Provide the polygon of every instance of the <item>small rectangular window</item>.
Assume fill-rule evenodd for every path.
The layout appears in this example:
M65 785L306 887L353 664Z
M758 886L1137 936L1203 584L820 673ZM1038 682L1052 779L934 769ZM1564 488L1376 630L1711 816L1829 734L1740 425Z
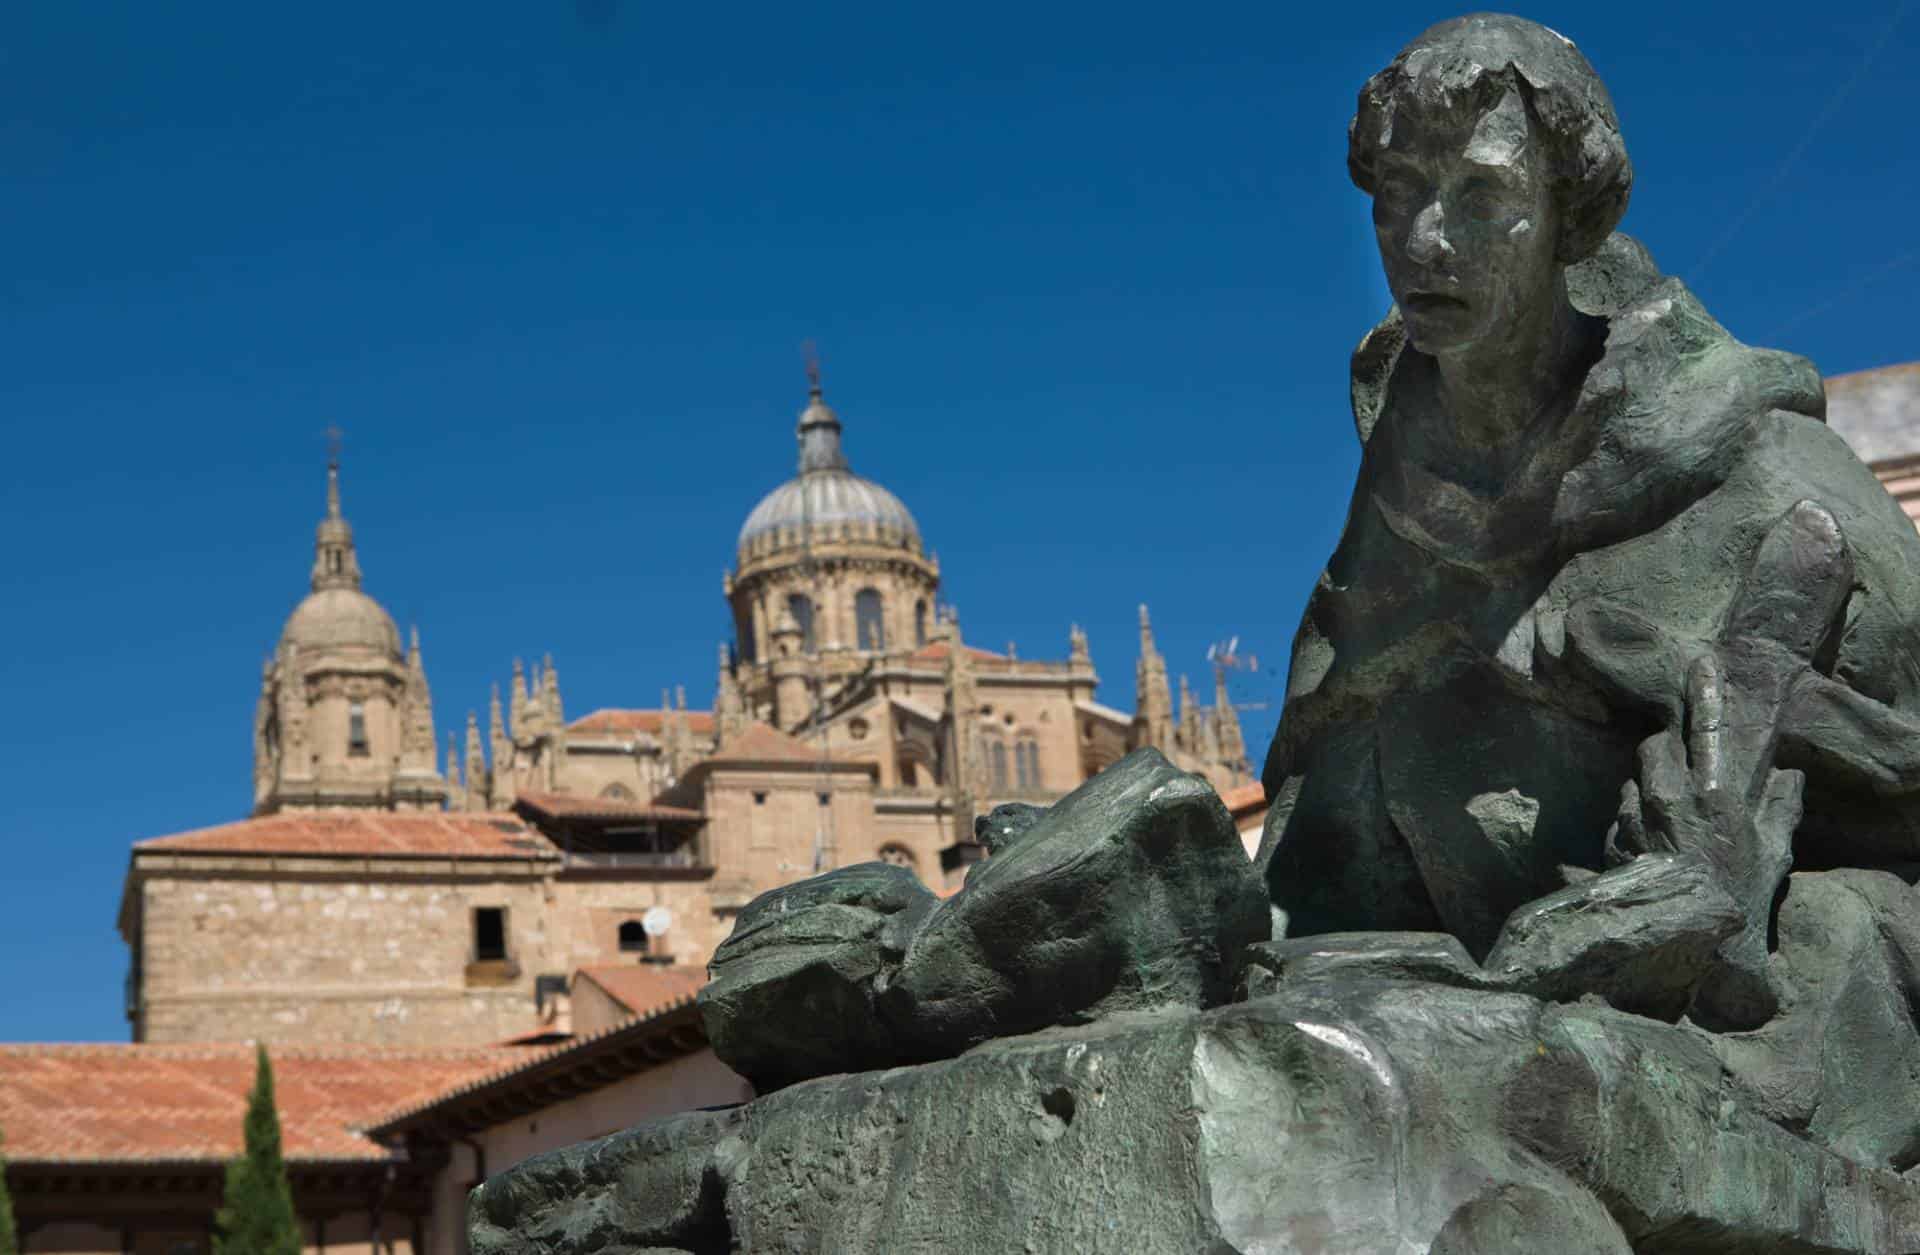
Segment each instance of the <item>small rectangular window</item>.
M481 962L504 960L508 957L506 939L506 909L498 907L478 907L473 912L474 942L474 959Z
M370 752L367 734L364 704L356 701L349 704L348 753L353 756L365 756Z

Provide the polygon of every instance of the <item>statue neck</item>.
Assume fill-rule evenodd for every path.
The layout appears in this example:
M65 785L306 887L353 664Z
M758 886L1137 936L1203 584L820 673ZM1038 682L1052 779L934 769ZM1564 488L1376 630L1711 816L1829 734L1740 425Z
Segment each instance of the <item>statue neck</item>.
M1436 355L1442 404L1452 420L1455 436L1463 445L1497 454L1510 448L1566 386L1585 349L1584 319L1568 302L1563 273L1556 270L1551 289L1537 304L1539 316L1529 314L1512 320L1518 334Z

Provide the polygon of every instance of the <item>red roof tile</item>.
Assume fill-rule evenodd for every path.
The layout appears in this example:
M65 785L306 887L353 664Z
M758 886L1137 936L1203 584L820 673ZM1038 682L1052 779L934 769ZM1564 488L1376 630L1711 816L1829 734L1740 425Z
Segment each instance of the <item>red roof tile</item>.
M0 1119L6 1158L13 1163L225 1161L242 1147L242 1123L255 1071L255 1048L247 1044L141 1045L0 1045ZM364 1047L270 1047L285 1151L289 1161L385 1160L387 1152L355 1129L369 1124L381 1113L486 1075L527 1052L496 1049L411 1049Z
M1247 813L1265 806L1266 798L1262 784L1256 781L1226 791L1220 795L1227 809L1237 818Z
M300 856L451 857L499 859L533 859L558 856L555 848L515 815L444 812L394 812L341 809L309 812L288 812L137 842L135 852Z
M595 711L569 724L569 731L588 733L659 733L664 727L666 711L659 709L619 709L609 708ZM691 732L710 735L715 727L712 711L689 710L684 712L688 728Z
M650 1016L692 997L707 983L708 977L704 965L636 964L615 966L601 966L578 969L577 978L589 980L636 1016Z
M705 817L699 810L651 803L634 800L561 794L529 793L520 795L515 804L515 810L555 819L574 819L699 820Z

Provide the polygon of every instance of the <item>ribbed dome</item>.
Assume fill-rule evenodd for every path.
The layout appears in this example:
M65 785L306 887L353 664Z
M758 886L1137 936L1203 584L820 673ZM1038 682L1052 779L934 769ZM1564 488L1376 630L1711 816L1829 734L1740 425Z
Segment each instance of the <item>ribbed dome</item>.
M311 593L296 608L285 625L281 639L282 648L296 644L303 653L344 648L365 649L397 660L402 656L400 639L393 619L377 602L356 588L328 587Z
M789 534L797 545L809 526L837 536L847 527L856 535L918 550L921 539L917 524L902 502L885 488L852 472L841 448L841 423L824 401L816 376L798 425L800 475L773 490L752 510L739 533L738 546L742 551L763 538Z
M869 524L902 545L920 540L917 524L903 503L887 489L844 469L810 471L774 489L753 509L742 528L738 543L743 548L759 537L790 529L798 542L802 528L810 522L815 528Z

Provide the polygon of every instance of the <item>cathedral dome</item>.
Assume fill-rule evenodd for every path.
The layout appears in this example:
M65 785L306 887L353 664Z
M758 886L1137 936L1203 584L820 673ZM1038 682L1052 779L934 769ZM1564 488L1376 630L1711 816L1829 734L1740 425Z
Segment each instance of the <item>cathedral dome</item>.
M341 649L363 649L396 659L402 655L401 643L394 620L374 599L354 587L332 586L313 591L296 607L286 624L281 637L282 649L292 644L304 653Z
M749 514L739 534L738 547L744 552L763 544L782 545L785 536L798 545L809 527L837 536L845 534L917 551L922 543L918 525L903 503L885 488L850 471L841 446L841 423L824 401L816 379L808 404L799 420L800 474L770 492Z
M738 543L743 549L760 537L790 531L797 542L808 523L817 528L847 524L872 526L881 536L903 546L919 540L918 526L903 503L887 489L842 468L807 472L771 491L751 512L741 530Z

